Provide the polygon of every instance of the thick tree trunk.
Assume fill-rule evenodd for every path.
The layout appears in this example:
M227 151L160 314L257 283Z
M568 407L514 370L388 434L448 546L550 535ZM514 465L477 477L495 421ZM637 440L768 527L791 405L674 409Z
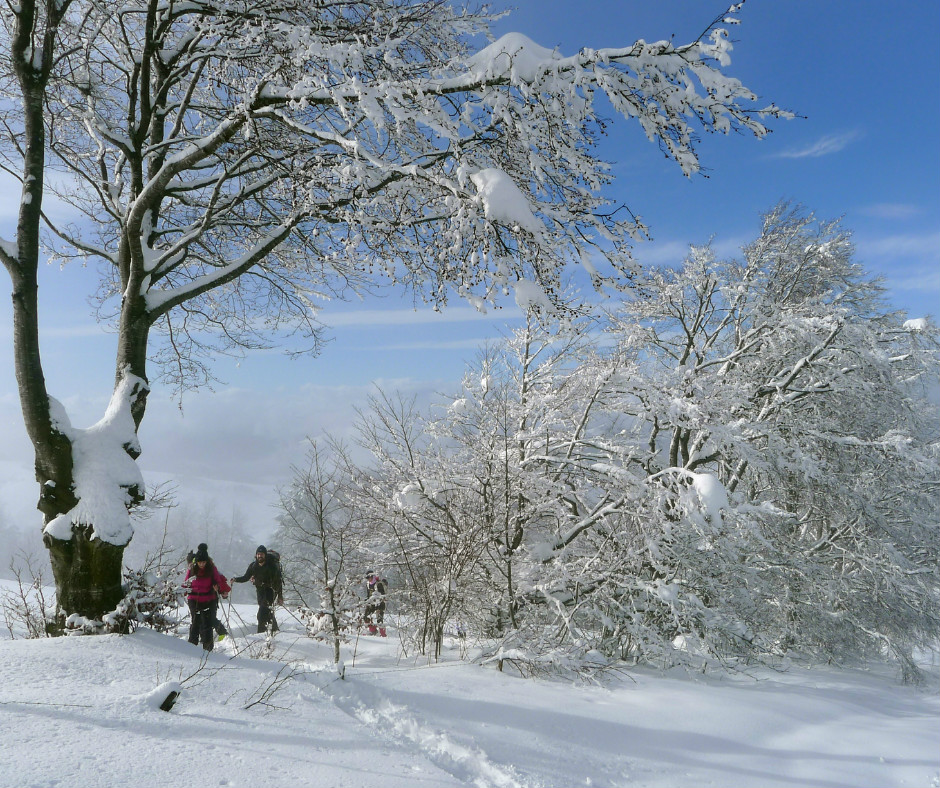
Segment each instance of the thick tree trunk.
M90 619L100 619L106 613L112 611L123 597L122 574L124 546L113 545L98 538L90 539L92 527L73 527L73 537L69 540L59 540L46 535L44 541L49 552L57 593L58 608L63 614L75 613Z
M69 2L39 4L38 0L23 0L16 10L16 25L10 51L23 98L24 148L22 197L18 217L15 259L5 256L3 261L10 274L12 286L14 362L25 426L34 448L36 478L41 490L37 507L42 513L44 526L79 503L75 493L72 442L56 422L46 386L40 352L38 316L38 269L40 254L39 232L43 194L46 147L44 108L46 88L51 72L59 23L63 17ZM71 540L61 540L46 534L43 539L50 553L59 611L95 618L114 608L122 596L121 584L123 548L91 537L92 527L73 528ZM33 53L37 41L42 41L42 58L38 62Z
M114 610L123 596L123 554L132 532L126 520L116 519L107 506L98 509L82 503L76 496L87 494L85 475L80 465L75 471L80 482L76 495L70 496L79 506L74 512L70 509L47 513L44 542L49 552L56 587L59 613L68 615L74 613L89 619L101 619L104 614ZM139 453L136 440L136 426L143 415L148 388L145 382L138 379L121 377L118 382L106 419L98 423L107 429L113 418L119 426L115 437L117 449L131 457L116 462L106 451L101 459L109 464L110 470L122 476L107 482L114 485L110 492L124 502L140 500L143 496L142 481L137 472L128 475L126 465L132 466ZM67 532L70 538L64 538L62 523L51 523L58 514L65 514L73 519ZM134 420L133 426L122 425L116 414L123 406Z
M72 443L56 420L46 386L40 352L38 316L38 270L40 254L39 234L43 196L46 149L45 124L45 92L51 72L59 24L69 4L68 0L44 3L39 0L24 0L15 8L15 26L10 53L23 98L23 184L18 216L15 257L5 253L2 260L11 277L12 291L14 363L25 427L34 447L36 478L41 490L37 507L42 513L44 526L79 503L75 493ZM121 596L122 547L91 539L92 527L74 528L70 540L43 537L50 554L60 611L96 618L115 607ZM42 58L35 58L35 47L41 41Z

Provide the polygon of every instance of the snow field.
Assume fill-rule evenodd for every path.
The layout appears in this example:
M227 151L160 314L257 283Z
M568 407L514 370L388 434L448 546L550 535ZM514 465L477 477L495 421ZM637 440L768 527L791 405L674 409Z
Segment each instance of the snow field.
M347 680L339 680L327 646L304 636L298 623L282 609L271 660L252 658L266 649L264 638L250 633L255 608L245 605L228 621L233 636L221 642L200 671L201 650L178 638L142 629L129 636L0 641L0 786L315 786L471 786L501 788L551 788L555 786L820 786L927 786L940 784L940 706L936 667L931 668L932 687L902 687L888 669L791 668L788 672L755 671L750 675L696 675L637 670L598 686L577 686L568 682L518 678L457 660L458 645L453 642L439 665L402 657L394 625L386 639L361 635L343 650ZM158 710L161 695L179 683L183 689L170 713Z

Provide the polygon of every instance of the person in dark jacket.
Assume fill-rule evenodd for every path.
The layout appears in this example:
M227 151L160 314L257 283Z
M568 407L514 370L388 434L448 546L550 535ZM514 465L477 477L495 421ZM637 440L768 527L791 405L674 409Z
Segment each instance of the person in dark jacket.
M382 637L386 637L386 629L384 625L384 614L386 607L385 596L387 592L387 582L371 569L366 575L366 591L367 603L364 613L364 621L368 627L369 634L374 635L378 633ZM374 624L372 618L373 613L376 617Z
M275 602L283 606L282 585L282 577L279 562L268 557L267 550L264 545L259 545L256 551L255 559L242 576L232 578L232 582L237 583L245 582L249 580L255 585L257 602L259 607L257 617L259 634L269 630L273 633L279 630L273 609Z
M191 618L189 642L195 645L201 641L204 650L212 652L214 643L213 628L216 617L219 597L219 593L226 593L229 586L225 579L210 560L206 550L199 549L194 555L194 559L187 572L184 583L189 589L187 600Z

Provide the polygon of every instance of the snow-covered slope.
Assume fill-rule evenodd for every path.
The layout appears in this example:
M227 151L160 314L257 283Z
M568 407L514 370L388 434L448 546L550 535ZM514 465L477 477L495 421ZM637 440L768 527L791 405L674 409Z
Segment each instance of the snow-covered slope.
M936 684L924 690L900 686L887 670L791 669L785 673L756 670L750 677L666 675L644 670L611 679L605 686L576 686L565 682L521 679L457 660L457 644L439 665L402 657L394 628L387 639L360 637L344 652L346 679L340 681L324 647L302 635L299 625L281 609L282 631L275 637L273 659L253 658L266 650L262 637L247 634L254 608L234 610L229 621L234 636L221 643L199 671L202 650L177 638L142 629L133 635L34 640L0 640L0 786L325 786L497 786L501 788L567 786L940 786L940 700ZM179 682L183 689L171 712L159 711L159 694Z

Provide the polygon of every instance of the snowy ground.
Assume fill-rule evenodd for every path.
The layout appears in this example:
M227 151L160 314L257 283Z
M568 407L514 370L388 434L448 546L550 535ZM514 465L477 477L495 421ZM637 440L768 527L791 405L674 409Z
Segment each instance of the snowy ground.
M665 675L642 669L602 686L575 686L567 682L520 679L457 660L456 645L436 667L402 658L394 627L386 639L362 637L345 652L346 680L339 680L324 646L302 636L299 625L282 610L274 660L253 658L265 645L232 613L233 636L221 643L198 674L202 650L174 637L143 629L132 635L31 640L0 640L0 786L174 786L492 786L499 788L566 786L809 786L816 788L843 786L940 786L940 702L935 669L928 689L901 687L889 670L792 669L784 674L760 669L748 677ZM169 714L156 708L172 682L183 682L182 694ZM251 623L254 607L235 611Z

